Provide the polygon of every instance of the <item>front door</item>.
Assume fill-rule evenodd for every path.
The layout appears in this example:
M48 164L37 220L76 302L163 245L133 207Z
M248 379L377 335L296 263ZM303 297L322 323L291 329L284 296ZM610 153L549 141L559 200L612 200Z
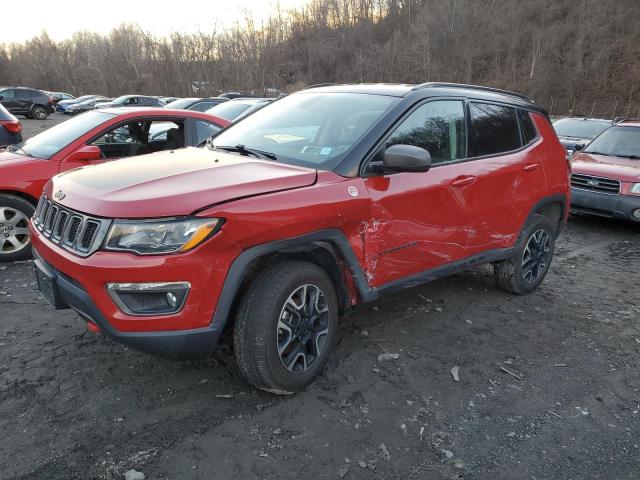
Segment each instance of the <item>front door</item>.
M371 286L379 287L399 279L463 259L468 255L467 245L473 233L469 227L471 223L470 204L473 199L476 173L473 162L466 162L466 125L464 100L438 100L424 103L414 108L383 142L367 167L367 172L372 172L381 165L385 149L394 144L406 144L425 148L431 154L432 166L428 172L411 173L407 172L368 176L364 181L371 199L371 216L362 224L367 272Z

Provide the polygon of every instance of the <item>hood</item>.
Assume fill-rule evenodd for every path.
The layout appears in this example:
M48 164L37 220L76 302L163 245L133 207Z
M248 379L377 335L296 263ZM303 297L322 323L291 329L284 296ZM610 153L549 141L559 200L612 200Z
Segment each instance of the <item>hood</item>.
M571 171L574 173L611 178L626 182L640 182L640 160L600 155L595 155L584 152L581 152L573 156L571 163Z
M3 148L0 148L0 169L7 167L29 162L34 160L34 158L10 152Z
M208 206L229 201L235 199L308 186L315 183L317 172L311 169L287 165L229 153L191 147L173 151L155 153L78 169L56 176L46 190L49 197L62 190L64 197L59 203L78 211L97 216L116 218L154 218L187 215Z

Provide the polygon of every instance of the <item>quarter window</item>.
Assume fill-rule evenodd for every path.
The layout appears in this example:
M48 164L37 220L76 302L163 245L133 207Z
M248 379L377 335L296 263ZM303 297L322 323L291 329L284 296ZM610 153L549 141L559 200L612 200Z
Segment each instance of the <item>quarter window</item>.
M522 146L519 129L514 108L498 105L472 102L470 106L471 122L470 148L474 157L503 153L518 149Z
M531 113L525 110L518 110L518 116L522 135L523 141L525 145L529 143L534 140L537 136L537 131L533 122L531 115Z
M387 148L396 144L402 144L411 145L426 149L431 154L432 164L442 163L465 158L466 154L466 131L463 101L443 101L431 101L420 106L405 119L390 136L385 144Z

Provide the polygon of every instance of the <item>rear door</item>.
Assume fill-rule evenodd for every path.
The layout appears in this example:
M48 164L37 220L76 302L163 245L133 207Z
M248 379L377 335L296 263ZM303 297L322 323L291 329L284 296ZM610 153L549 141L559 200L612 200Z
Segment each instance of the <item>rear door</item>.
M411 173L407 172L383 175L371 173L364 181L371 199L371 216L362 224L367 270L371 284L376 287L465 258L468 254L467 244L473 233L469 227L471 220L471 205L474 195L475 172L473 162L467 162L467 150L465 102L461 99L427 101L413 109L381 143L365 171L374 172L377 165L381 165L385 149L394 144L414 145L428 150L432 159L432 167L428 172Z
M469 104L469 147L473 162L477 166L476 185L471 204L473 237L469 245L471 254L512 246L520 230L540 191L545 188L546 182L542 165L535 146L539 140L532 124L530 114L512 106L471 100Z
M21 113L26 113L30 112L34 101L34 94L33 90L25 89L16 89L15 94L17 105L16 109Z

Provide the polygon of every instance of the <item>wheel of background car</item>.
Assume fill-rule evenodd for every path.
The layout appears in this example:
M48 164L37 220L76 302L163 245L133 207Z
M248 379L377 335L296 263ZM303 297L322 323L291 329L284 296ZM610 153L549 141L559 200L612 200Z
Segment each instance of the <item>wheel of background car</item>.
M48 117L48 113L47 109L43 106L39 105L34 105L31 111L32 116L37 119L42 120L46 119Z
M323 269L312 263L301 261L289 261L269 267L253 281L241 302L234 328L234 350L241 372L250 383L258 388L277 394L289 394L301 390L319 375L327 361L336 333L338 317L338 305L336 292L331 279Z
M28 227L29 219L33 214L35 210L34 206L26 200L16 196L4 194L0 196L0 262L23 260L31 257L31 253L29 231Z
M494 273L497 284L506 291L517 294L528 294L537 288L543 280L549 269L555 249L555 229L552 223L547 217L540 215L534 215L528 223L522 233L520 242L511 258L494 264Z

